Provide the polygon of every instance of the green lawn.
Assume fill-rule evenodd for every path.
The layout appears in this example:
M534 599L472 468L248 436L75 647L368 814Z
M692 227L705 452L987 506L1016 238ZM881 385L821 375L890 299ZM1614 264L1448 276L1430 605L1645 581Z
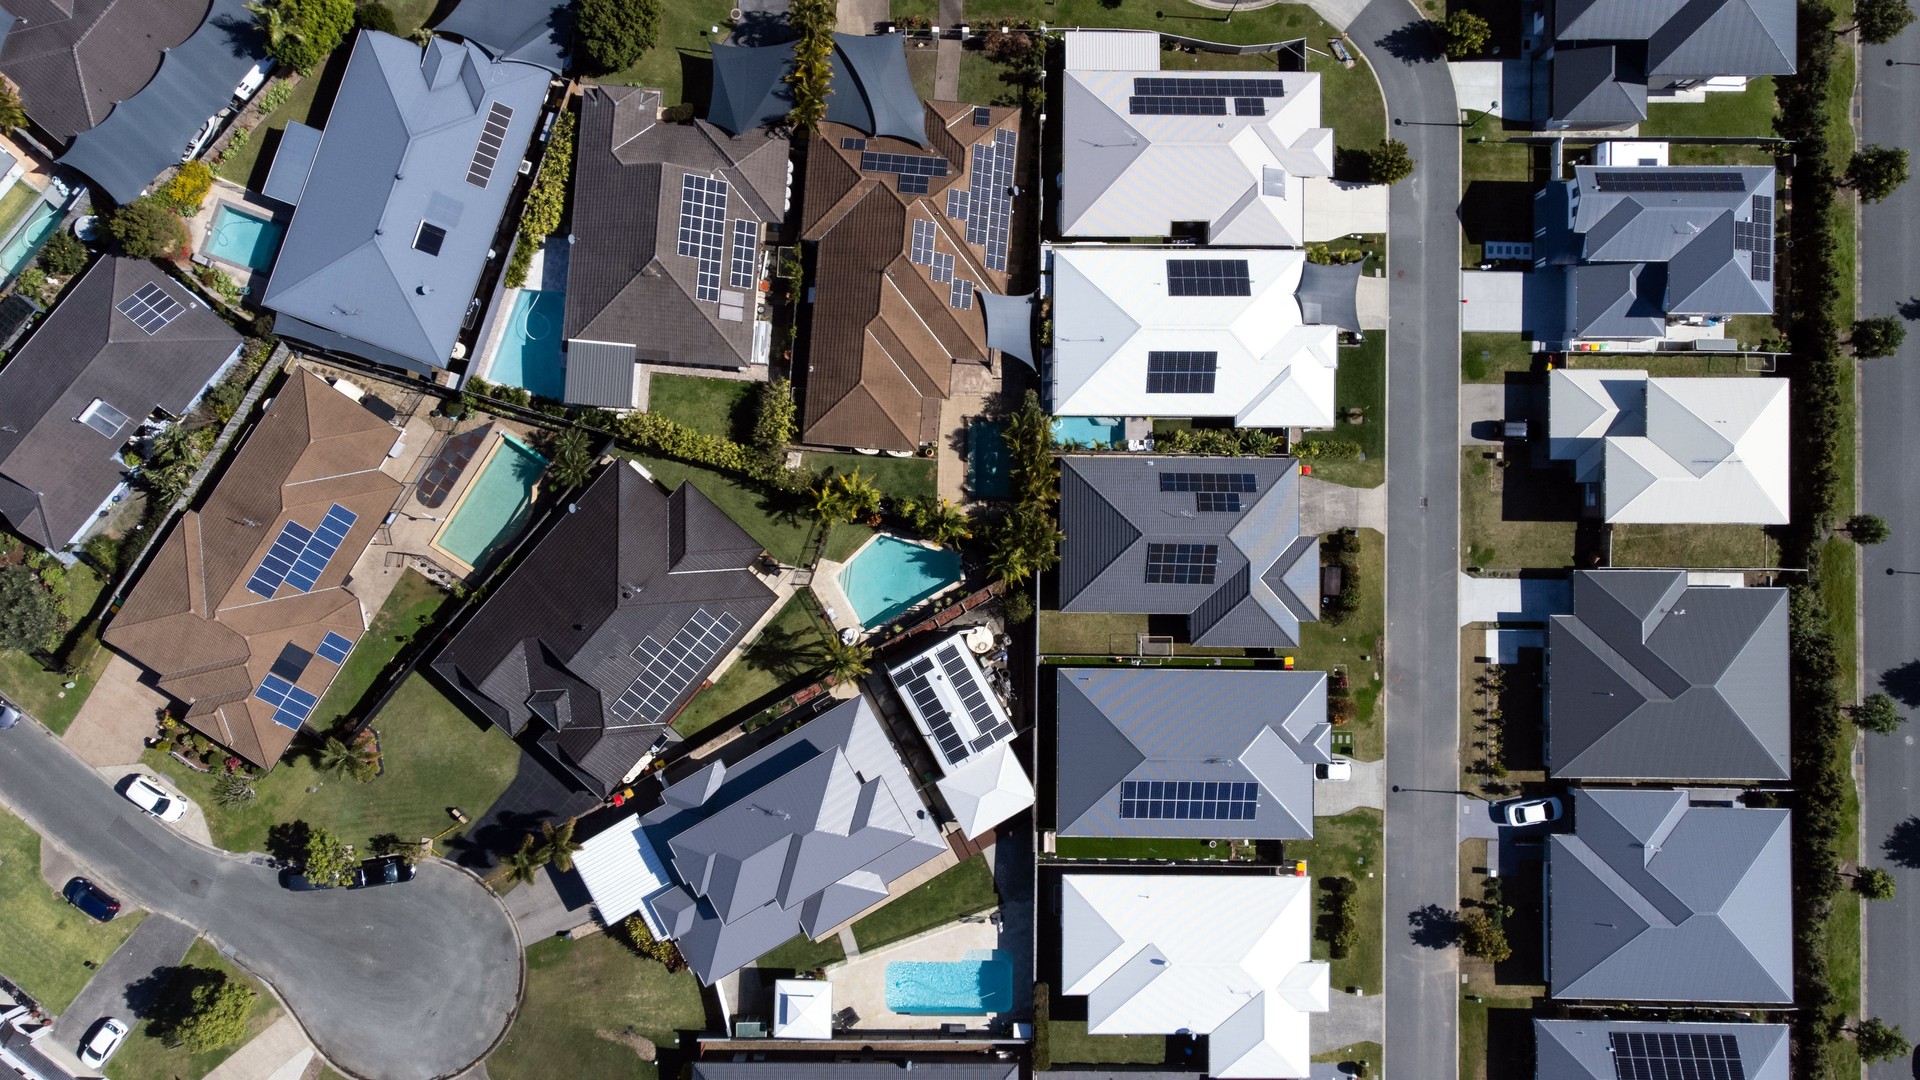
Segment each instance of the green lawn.
M577 940L553 938L531 945L526 951L525 991L517 1017L502 1042L486 1062L486 1073L495 1080L543 1080L560 1072L573 1077L629 1077L650 1080L659 1074L654 1062L640 1060L632 1046L613 1040L630 1030L663 1049L679 1046L679 1032L698 1032L707 1027L698 979L688 970L671 976L659 962L636 956L608 934L597 934Z
M837 933L819 942L810 941L803 933L762 956L754 965L762 971L783 971L808 972L845 960L845 954Z
M625 85L656 87L665 91L664 103L670 106L684 101L683 88L690 73L700 77L691 84L689 96L705 97L707 72L711 70L709 29L717 24L726 34L728 16L733 6L730 0L675 0L661 6L656 46L645 52L636 63L620 71L602 76L600 81Z
M1383 1045L1375 1042L1360 1042L1328 1051L1312 1055L1311 1061L1318 1063L1332 1063L1365 1061L1370 1063L1371 1067L1377 1069L1383 1061Z
M1337 990L1358 985L1370 997L1382 992L1383 940L1383 880L1380 876L1382 843L1382 814L1378 809L1360 808L1335 817L1315 818L1313 840L1285 842L1283 851L1287 860L1304 859L1315 886L1316 924L1321 912L1321 880L1330 876L1351 878L1358 887L1360 921L1359 942L1347 957L1331 960L1331 985ZM1329 960L1328 942L1317 932L1313 942L1313 958Z
M1559 469L1530 470L1517 465L1501 470L1483 456L1487 451L1475 448L1463 450L1461 514L1464 564L1470 567L1497 568L1558 568L1572 565L1579 491L1569 472ZM1532 514L1529 518L1509 518L1508 514Z
M684 480L689 481L724 511L776 559L787 565L798 565L806 560L814 523L805 504L799 499L789 499L718 471L663 458L638 457L641 462L655 478L671 490Z
M1727 524L1679 525L1616 524L1612 528L1612 565L1620 567L1639 566L1668 568L1677 567L1734 569L1773 568L1779 564L1778 546L1760 526Z
M1358 563L1360 608L1341 625L1319 622L1302 624L1302 640L1296 663L1303 669L1329 671L1339 668L1346 670L1357 708L1356 721L1335 731L1352 733L1354 741L1352 756L1364 761L1380 760L1384 755L1384 723L1375 710L1383 686L1380 660L1384 634L1385 539L1374 530L1359 530L1361 548Z
M935 462L926 458L896 458L884 455L875 456L826 452L809 452L804 455L804 466L810 469L835 473L850 472L856 469L872 481L886 497L895 501L932 499L936 492Z
M1336 425L1332 430L1311 432L1304 439L1309 442L1334 440L1359 443L1366 460L1309 462L1314 475L1327 481L1358 487L1374 487L1384 482L1386 418L1386 332L1374 331L1366 334L1362 346L1339 349L1339 366L1336 373ZM1361 423L1351 423L1349 416L1352 409L1360 409Z
M448 598L448 594L414 571L405 571L322 699L313 716L312 726L323 731L348 718L383 670L414 637L429 624Z
M892 900L871 914L853 923L852 930L861 951L866 952L954 921L960 917L984 911L999 904L991 873L983 856L976 855L909 892Z
M1530 342L1519 334L1485 333L1462 333L1462 368L1464 380L1468 382L1503 383L1508 372L1530 372L1538 355L1531 351Z
M90 653L71 690L65 688L66 676L58 669L48 670L31 655L13 651L0 652L0 692L44 723L57 734L64 734L112 657L105 648L95 648ZM65 607L73 624L85 624L107 583L85 564L77 564L67 570ZM98 625L89 625L82 633L97 634Z
M1056 854L1063 858L1076 859L1130 859L1225 860L1230 852L1230 843L1210 847L1205 840L1174 838L1127 838L1059 837L1056 841Z
M1818 580L1839 667L1836 681L1849 698L1856 683L1858 576L1853 542L1837 536L1826 541L1819 550ZM1849 888L1835 892L1824 935L1829 977L1837 1012L1847 1016L1861 1016L1862 986L1861 897ZM1852 784L1843 785L1843 801L1835 850L1844 853L1858 852L1860 818L1857 791ZM1849 1038L1835 1039L1828 1061L1831 1076L1858 1074L1857 1045ZM1851 770L1852 740L1841 740L1836 747L1836 764L1845 776Z
M740 441L750 438L760 383L697 376L654 373L650 382L648 411L707 434Z
M283 1011L276 999L246 973L229 961L205 940L195 941L181 966L215 969L254 988L254 996L246 1018L246 1035L242 1040L216 1050L195 1054L180 1046L171 1046L150 1034L152 1021L138 1023L110 1062L106 1071L111 1080L160 1080L165 1077L192 1080L203 1077L279 1018Z
M1709 92L1702 103L1649 103L1648 120L1640 126L1640 135L1651 138L1667 136L1770 137L1774 135L1772 121L1777 112L1773 77L1759 77L1751 80L1744 92Z
M292 121L323 129L332 92L326 95L328 102L321 102L321 90L332 86L337 81L338 69L343 69L350 51L348 44L337 50L300 81L286 101L253 128L247 144L237 152L226 155L216 169L218 175L230 181L255 190L264 183L274 153L279 143L279 133ZM397 22L400 11L395 10Z
M1533 145L1489 136L1484 142L1466 142L1462 154L1462 182L1488 181L1529 182L1532 177L1532 157L1534 152Z
M0 809L0 901L7 913L7 931L0 934L0 972L56 1014L66 1009L92 976L91 966L105 962L138 925L145 912L129 911L110 923L99 924L65 902L42 878L40 868L41 837L28 824Z
M0 238L4 238L42 195L40 189L34 188L22 179L7 191L4 196L0 196Z
M820 630L821 624L812 613L810 593L797 592L713 685L697 694L673 721L673 728L688 737L717 723L736 717L742 710L819 667L820 647L825 643Z
M439 0L382 0L394 16L396 25L400 36L407 36L423 25L436 9Z
M1088 1035L1086 1021L1051 1020L1050 1025L1050 1046L1055 1069L1073 1065L1130 1064L1163 1064L1166 1057L1166 1038L1161 1035Z
M845 563L878 531L862 523L839 522L835 524L821 553L823 559Z
M1134 656L1137 651L1137 634L1149 631L1149 619L1147 615L1114 613L1067 613L1054 610L1041 610L1039 614L1040 652L1049 655L1083 657ZM1242 648L1196 647L1175 641L1173 648L1177 657L1203 657L1244 658L1249 650Z
M437 835L452 824L446 808L458 807L477 820L514 779L521 753L501 731L481 728L419 673L412 674L375 721L386 774L365 785L343 776L320 774L305 755L285 760L257 783L258 798L241 808L222 807L211 799L212 776L192 771L167 756L148 751L142 761L170 780L204 812L215 844L233 851L263 850L270 825L296 820L331 829L349 844L364 845L370 836L391 832L408 839Z

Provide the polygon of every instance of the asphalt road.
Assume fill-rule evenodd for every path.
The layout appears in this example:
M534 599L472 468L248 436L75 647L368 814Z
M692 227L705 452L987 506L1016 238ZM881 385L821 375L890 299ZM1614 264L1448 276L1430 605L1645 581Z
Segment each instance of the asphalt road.
M1911 426L1920 404L1920 329L1909 323L1910 336L1897 357L1863 362L1860 377L1862 443L1861 508L1888 520L1894 534L1886 543L1865 548L1863 585L1864 665L1868 693L1882 688L1882 675L1920 660L1920 577L1888 570L1920 571L1920 472L1912 466ZM1920 727L1910 724L1906 732L1892 736L1867 735L1862 833L1868 863L1889 868L1898 879L1896 899L1866 904L1866 1012L1902 1026L1910 1036L1920 1034L1920 871L1895 865L1883 853L1882 844L1896 826L1920 812L1920 749L1914 742ZM1910 181L1884 202L1864 207L1860 233L1861 315L1897 315L1920 294L1920 248L1913 241L1914 222L1920 219L1920 181ZM1866 48L1861 69L1862 141L1906 148L1920 158L1920 65L1920 29L1912 27L1887 46ZM1909 718L1920 717L1920 690L1910 678L1896 681L1895 694ZM1913 1061L1904 1060L1870 1067L1871 1080L1920 1076Z
M460 1072L485 1055L503 1033L517 1004L522 982L522 953L512 922L499 902L471 876L446 864L426 863L412 883L351 892L288 893L260 860L205 849L141 814L38 724L25 723L0 735L0 801L73 853L96 880L127 904L137 904L191 925L273 986L323 1054L345 1072L378 1080L427 1080Z
M1418 169L1391 191L1387 266L1392 300L1388 331L1386 712L1388 727L1385 878L1385 1077L1451 1076L1456 1069L1458 977L1454 951L1415 944L1408 916L1429 905L1457 908L1458 670L1457 581L1459 570L1459 284L1460 116L1438 41L1407 0L1373 0L1350 25L1348 34L1366 53L1384 90L1392 136L1407 143Z

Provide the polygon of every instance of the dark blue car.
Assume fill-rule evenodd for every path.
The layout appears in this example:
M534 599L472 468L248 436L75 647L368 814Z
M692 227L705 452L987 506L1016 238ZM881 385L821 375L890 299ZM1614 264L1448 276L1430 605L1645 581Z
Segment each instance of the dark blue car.
M69 882L63 891L63 896L69 903L97 921L108 922L115 918L121 909L121 903L84 877L76 877Z

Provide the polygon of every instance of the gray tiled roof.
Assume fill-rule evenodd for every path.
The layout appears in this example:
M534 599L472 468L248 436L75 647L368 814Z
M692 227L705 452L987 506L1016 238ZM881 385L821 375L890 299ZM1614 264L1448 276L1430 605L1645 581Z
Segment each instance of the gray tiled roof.
M670 863L679 895L664 893L648 902L685 912L687 897L698 898L693 921L676 940L684 959L703 983L710 984L802 933L816 938L884 899L889 883L949 850L866 698L847 700L735 764L711 766L665 789L663 804L642 817L648 838Z
M1688 587L1685 572L1615 570L1574 574L1572 614L1552 616L1548 631L1547 762L1552 775L1566 778L1776 780L1789 776L1787 593L1783 588Z
M1196 645L1263 647L1297 645L1300 623L1319 619L1318 537L1300 535L1298 462L1280 458L1150 458L1103 455L1062 457L1061 523L1065 536L1059 573L1062 610L1188 615L1188 638ZM1149 544L1213 544L1219 559L1212 584L1154 584L1145 580ZM1252 476L1255 491L1240 495L1240 512L1197 512L1194 493L1161 491L1161 473L1221 473Z
M9 28L0 47L0 72L19 87L22 103L32 120L59 144L103 121L117 102L133 97L159 70L166 50L179 45L208 19L208 0L8 0L0 15ZM187 131L174 153L181 151L193 131Z
M1298 671L1079 668L1056 670L1058 731L1057 830L1067 836L1298 839L1313 835L1313 764L1331 761L1325 672ZM1209 783L1256 782L1259 786L1258 806L1253 820L1121 817L1121 789L1124 781Z
M1791 870L1788 810L1690 804L1685 791L1650 789L1576 789L1572 794L1574 832L1548 837L1549 983L1554 998L1674 1002L1785 1003L1792 1000Z
M17 532L43 547L58 549L83 528L123 480L126 468L117 453L155 409L173 416L183 416L221 369L237 355L242 338L193 295L150 262L108 256L97 261L67 292L0 372L0 512ZM150 336L113 307L146 284L154 284L185 309L175 319ZM129 420L109 439L76 419L96 399L107 401Z
M307 182L285 235L263 303L275 311L341 336L317 343L422 371L445 366L457 339L548 91L549 71L529 64L491 60L479 46L438 38L426 47L370 30L357 36ZM496 164L484 188L467 180L478 142L495 103L513 110ZM437 256L414 247L423 223L446 232Z
M763 549L690 483L670 495L628 463L606 468L527 554L432 663L452 689L510 734L518 735L536 719L543 726L536 740L591 790L606 796L658 737L678 738L666 724L698 690L710 672L772 605L776 596L750 569ZM646 637L665 644L699 611L732 615L740 625L663 711L661 719L623 721L605 711L644 671L634 652Z
M1739 1062L1740 1072L1719 1073L1700 1072L1695 1076L1739 1076L1746 1080L1790 1080L1788 1027L1781 1024L1719 1023L1665 1023L1636 1021L1570 1020L1535 1020L1535 1080L1616 1080L1633 1072L1617 1071L1613 1037L1637 1035L1676 1044L1684 1041L1689 1047L1705 1039L1733 1042L1732 1060Z
M1552 13L1556 42L1641 42L1645 44L1644 74L1672 79L1694 77L1782 75L1795 71L1796 23L1792 0L1557 0Z
M434 28L437 32L457 35L480 45L496 58L514 60L539 66L557 75L564 71L573 29L572 0L565 0L544 4L534 0L460 0L456 9Z

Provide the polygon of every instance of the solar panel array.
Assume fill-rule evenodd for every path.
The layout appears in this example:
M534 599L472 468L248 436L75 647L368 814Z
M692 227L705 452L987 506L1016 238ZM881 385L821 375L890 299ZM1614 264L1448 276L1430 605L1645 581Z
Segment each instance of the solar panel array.
M1611 1032L1609 1038L1617 1080L1746 1080L1737 1040L1730 1034L1679 1032Z
M1251 782L1154 781L1122 781L1120 815L1122 819L1251 821L1256 817L1259 784Z
M949 302L951 307L960 310L969 310L973 307L974 289L974 282L966 278L954 278L950 284Z
M1200 512L1240 512L1242 508L1240 494L1232 492L1195 492L1196 511Z
M966 242L984 249L986 268L1004 272L1008 266L1009 241L1008 236L1012 211L1012 190L1018 142L1017 132L1002 129L996 132L991 142L983 140L972 147L968 212L960 218L967 223Z
M1167 264L1169 296L1249 296L1251 287L1248 260L1212 259L1168 259Z
M479 137L466 179L469 184L483 189L488 186L504 143L514 111L508 106L497 102L492 105Z
M1151 394L1214 393L1217 373L1217 353L1193 351L1149 351L1146 392Z
M97 433L108 438L113 438L131 419L120 409L103 399L97 399L80 415L79 420Z
M126 316L148 335L153 335L170 323L184 310L184 306L163 291L157 283L148 282L117 304L115 309Z
M669 643L663 645L648 635L632 650L632 657L642 663L644 669L606 711L621 723L657 724L667 719L667 712L693 682L702 677L731 639L743 629L734 614L724 612L717 617L703 608L693 614Z
M915 219L912 224L912 238L910 250L910 261L915 264L931 266L933 261L936 233L936 228L934 222L924 219Z
M910 664L899 684L904 693L911 698L947 762L956 766L972 755L967 743L954 725L951 717L932 686L930 677L934 669L934 659L923 656Z
M912 155L862 150L860 169L867 172L893 173L900 177L900 189L903 193L924 194L928 192L927 181L931 178L949 176L950 164L944 157L934 155ZM911 180L913 189L908 189Z
M1234 112L1236 116L1264 116L1266 112L1264 99L1256 97L1252 98L1234 98Z
M735 288L752 289L757 283L757 252L760 228L758 222L748 219L735 219L731 250L730 285Z
M317 527L310 529L290 519L248 582L247 590L265 598L272 598L283 583L305 592L311 590L357 519L357 514L333 503Z
M955 265L955 256L950 253L934 252L930 270L932 280L936 283L949 284L953 281Z
M843 137L840 144L842 149L847 150L859 151L865 149L867 141L864 137Z
M1734 222L1734 249L1751 253L1751 278L1756 282L1770 282L1774 250L1773 209L1771 196L1756 195L1751 198L1751 222Z
M1146 116L1159 115L1212 116L1227 114L1227 103L1224 97L1210 97L1131 96L1128 100L1130 114Z
M353 642L339 634L329 631L318 645L316 650L321 657L337 665L343 664L353 647Z
M1014 733L1011 722L997 718L988 694L962 656L958 643L950 642L937 652L942 668L978 733L969 745L974 753L981 752Z
M1242 97L1279 98L1285 96L1285 80L1272 78L1250 78L1240 79L1219 77L1175 78L1161 77L1136 77L1133 81L1134 95L1184 97Z
M261 682L254 696L276 708L272 718L275 723L297 731L310 715L318 700L316 696L277 676L269 675Z
M1223 492L1252 493L1257 490L1257 479L1255 474L1211 472L1165 472L1160 474L1160 490L1164 492Z
M948 190L946 194L946 213L949 218L963 222L967 220L971 195L970 191L955 187Z
M989 693L980 683L959 652L959 644L950 642L930 655L917 658L895 677L904 695L910 698L947 763L955 767L1013 734L1012 723L996 717ZM962 732L933 687L936 661L972 722L975 735L970 741Z
M1149 543L1147 552L1145 581L1149 584L1200 585L1213 585L1218 560L1218 544L1178 543Z
M1624 171L1602 170L1593 175L1596 191L1619 193L1680 192L1735 192L1744 190L1746 182L1741 173L1728 171L1694 172L1664 171Z
M725 179L688 174L684 177L678 229L678 255L697 259L695 296L698 300L715 301L719 300L722 239L724 233L729 186Z

